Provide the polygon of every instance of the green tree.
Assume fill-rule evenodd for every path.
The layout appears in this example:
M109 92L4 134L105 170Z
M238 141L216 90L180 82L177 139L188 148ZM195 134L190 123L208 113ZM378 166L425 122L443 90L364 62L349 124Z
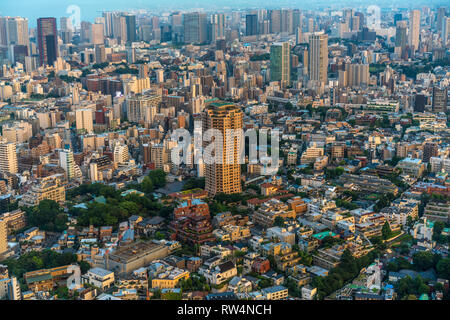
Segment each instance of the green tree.
M382 237L384 240L389 239L392 235L392 231L388 222L386 221L383 226L382 229Z

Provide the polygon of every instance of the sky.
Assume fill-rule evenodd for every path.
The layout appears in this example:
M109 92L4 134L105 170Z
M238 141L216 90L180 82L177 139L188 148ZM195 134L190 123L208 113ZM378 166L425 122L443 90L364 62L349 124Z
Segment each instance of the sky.
M374 4L383 7L397 7L404 8L411 5L419 7L423 5L433 6L434 5L448 5L448 0L412 0L410 1L400 0L287 0L173 0L60 0L0 0L0 15L5 16L19 16L29 18L29 27L35 27L37 18L42 17L54 17L59 18L65 16L71 16L66 11L71 6L75 5L79 7L82 21L94 21L95 17L101 16L101 11L110 10L127 10L144 9L156 11L193 10L203 8L207 10L214 9L235 9L283 7L293 7L305 10L310 9L317 9L321 7L335 6L337 9L343 6L350 7L366 7Z

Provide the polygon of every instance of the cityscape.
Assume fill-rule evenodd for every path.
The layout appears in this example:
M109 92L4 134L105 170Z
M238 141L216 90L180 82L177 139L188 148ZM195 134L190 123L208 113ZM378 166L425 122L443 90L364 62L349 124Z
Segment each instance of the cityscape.
M450 300L450 125L449 108L450 62L450 9L447 1L297 1L181 1L148 3L141 1L23 1L0 4L0 300L138 300L154 302L158 300L210 301L225 300L267 301L284 300ZM178 314L204 313L206 317L218 310L186 309ZM255 305L247 305L247 312L259 312Z

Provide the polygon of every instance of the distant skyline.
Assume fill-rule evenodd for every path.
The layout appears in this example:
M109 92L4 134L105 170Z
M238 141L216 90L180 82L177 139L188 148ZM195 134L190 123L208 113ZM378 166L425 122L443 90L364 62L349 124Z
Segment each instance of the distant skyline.
M405 8L427 6L444 6L448 5L448 1L442 0L422 0L405 2L404 0L376 0L372 1L362 0L345 0L339 1L321 0L216 0L212 2L209 0L176 0L172 1L160 0L110 0L106 1L84 0L30 0L8 1L3 0L4 3L0 4L0 15L5 16L21 16L29 19L29 26L35 28L37 18L42 17L55 17L59 20L60 17L69 16L66 11L69 6L75 5L81 8L81 21L93 21L96 17L101 16L101 11L116 10L137 10L141 9L150 10L157 12L168 12L178 10L212 10L260 8L294 7L305 10L312 10L327 7L334 7L337 9L344 7L366 8L371 5L378 5L383 8L393 7L396 8Z

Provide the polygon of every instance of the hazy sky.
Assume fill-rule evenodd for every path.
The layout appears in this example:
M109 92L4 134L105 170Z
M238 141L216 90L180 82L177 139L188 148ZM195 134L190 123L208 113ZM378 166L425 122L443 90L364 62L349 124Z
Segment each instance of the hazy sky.
M327 6L335 6L337 9L343 6L364 7L374 4L384 7L389 7L391 6L405 8L410 6L435 5L448 5L448 0L412 0L410 1L400 0L289 0L0 0L0 15L11 16L20 16L28 18L30 27L36 26L36 19L40 17L54 17L59 18L63 16L70 16L66 12L67 8L72 5L78 6L81 11L81 20L89 21L93 21L95 17L101 15L100 11L109 10L131 10L136 9L163 10L167 11L178 10L187 10L199 8L211 9L224 8L246 8L257 7L261 8L280 7L294 7L302 9L315 9Z

